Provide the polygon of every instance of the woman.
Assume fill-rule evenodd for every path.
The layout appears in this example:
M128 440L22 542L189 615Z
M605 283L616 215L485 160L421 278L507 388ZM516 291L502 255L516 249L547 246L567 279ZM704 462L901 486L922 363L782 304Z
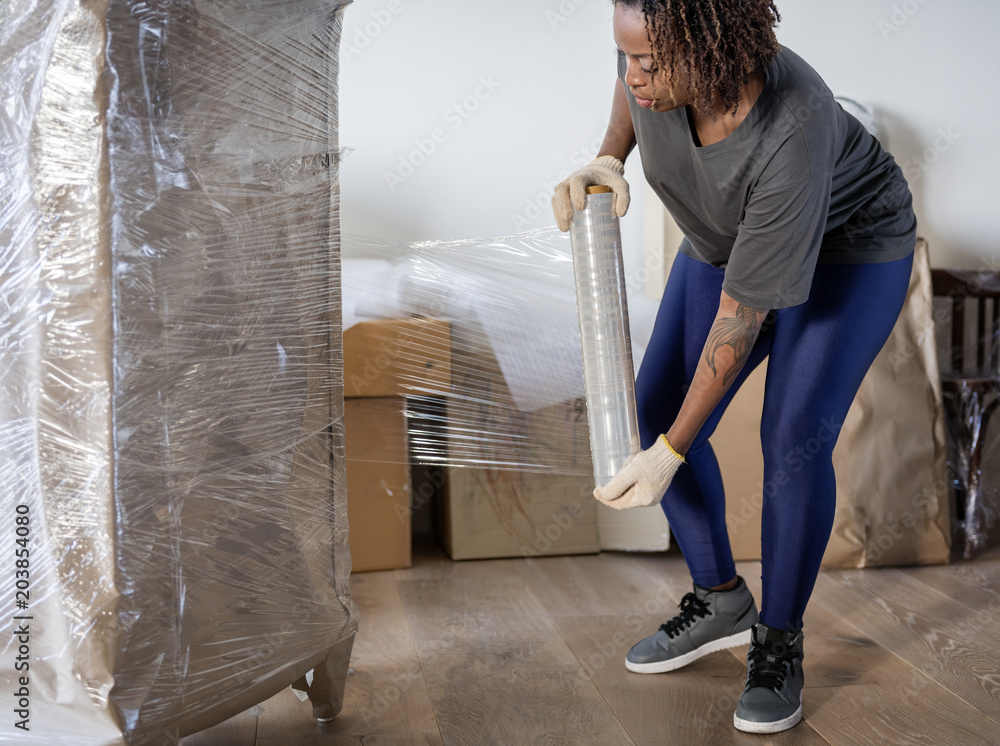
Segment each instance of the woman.
M586 185L603 184L614 189L616 210L622 216L629 205L623 162L637 144L647 180L686 235L669 277L635 388L643 449L595 496L615 507L661 504L692 574L695 589L682 600L680 613L630 650L625 665L639 674L672 671L710 652L750 642L746 683L734 716L735 727L750 732L776 732L794 726L801 718L803 615L833 525L836 481L831 458L839 429L864 376L895 323L908 287L916 229L908 187L898 166L859 122L841 109L818 74L789 49L778 46L773 29L781 16L770 0L616 0L613 31L620 52L611 119L599 157L558 186L552 203L561 228L567 231L573 207L582 208ZM765 483L773 486L764 499L762 519L762 601L760 614L744 581L736 574L725 523L725 501L720 470L708 440L737 388L766 356L769 360L761 427ZM806 459L800 456L803 444L822 442L822 450Z

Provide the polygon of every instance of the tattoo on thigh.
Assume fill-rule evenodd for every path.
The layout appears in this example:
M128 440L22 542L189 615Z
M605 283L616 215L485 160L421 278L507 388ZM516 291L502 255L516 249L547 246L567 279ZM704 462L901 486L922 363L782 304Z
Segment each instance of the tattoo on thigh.
M725 373L724 384L728 385L742 368L755 341L759 325L758 317L766 311L759 309L755 309L740 303L737 308L735 317L717 319L711 330L705 348L705 359L714 375L718 375L715 360L717 352L724 346L732 347L735 355L735 364Z

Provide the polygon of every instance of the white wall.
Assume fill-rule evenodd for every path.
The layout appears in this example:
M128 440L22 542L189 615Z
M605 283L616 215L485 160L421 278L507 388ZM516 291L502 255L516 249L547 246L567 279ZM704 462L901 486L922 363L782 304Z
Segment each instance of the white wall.
M548 204L552 184L594 155L605 126L615 79L610 0L356 0L346 11L341 56L340 121L342 146L354 149L342 163L343 231L394 239L419 240L507 234L554 223ZM810 60L836 92L854 97L876 108L892 151L911 179L922 234L930 239L934 264L1000 267L1000 191L996 186L1000 153L989 125L1000 120L996 74L1000 69L1000 4L993 0L778 0L784 19L778 30L779 40ZM626 166L636 199L623 225L627 264L638 274L642 261L642 173L635 153Z
M1000 268L1000 188L996 187L1000 166L1000 150L992 124L1000 120L1000 86L995 77L1000 71L1000 4L994 0L843 0L835 3L810 0L777 0L784 19L779 27L779 40L805 57L837 93L849 95L872 105L888 135L888 147L905 171L914 195L920 233L930 241L932 265Z
M607 122L615 76L610 1L601 0L564 0L562 5L528 0L358 0L346 10L341 56L340 113L342 146L356 149L345 157L342 170L342 211L344 232L413 240L505 235L554 224L549 201L553 184L596 156ZM636 247L641 240L641 209L636 209L623 229ZM638 161L627 164L634 179L640 179Z

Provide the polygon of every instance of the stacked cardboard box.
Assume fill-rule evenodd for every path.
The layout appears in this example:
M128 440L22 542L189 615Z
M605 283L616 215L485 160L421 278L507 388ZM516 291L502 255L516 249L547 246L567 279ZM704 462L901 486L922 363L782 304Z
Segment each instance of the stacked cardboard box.
M504 380L503 374L483 335L457 332L441 321L422 319L364 321L344 333L347 438L348 504L354 572L410 566L411 512L433 499L439 539L453 559L586 553L599 550L585 402L578 398L527 413L519 410ZM412 494L416 477L420 493Z
M588 553L599 551L596 504L593 495L593 474L585 400L577 398L529 412L519 411L494 355L478 335L456 335L453 340L452 395L447 398L447 488L438 504L439 537L453 559Z
M447 322L425 319L364 321L344 331L344 367L348 509L353 572L384 570L411 566L411 481L406 409L406 395L418 395L423 388L438 392L450 389L450 330Z

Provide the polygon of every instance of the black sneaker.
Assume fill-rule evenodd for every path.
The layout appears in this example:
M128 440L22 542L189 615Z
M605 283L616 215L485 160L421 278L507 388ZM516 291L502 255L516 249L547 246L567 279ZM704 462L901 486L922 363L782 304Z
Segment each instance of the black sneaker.
M734 726L739 730L752 733L774 733L791 728L800 721L802 714L801 696L803 685L803 636L801 632L789 632L769 627L758 622L754 627L748 658L747 681L734 715Z
M637 643L629 652L626 659L626 668L637 673L662 673L680 668L709 653L745 644L750 641L751 629L758 618L758 611L752 595L741 577L735 588L725 591L715 591L695 584L693 593L685 594L680 605L681 613L661 626L655 634Z

